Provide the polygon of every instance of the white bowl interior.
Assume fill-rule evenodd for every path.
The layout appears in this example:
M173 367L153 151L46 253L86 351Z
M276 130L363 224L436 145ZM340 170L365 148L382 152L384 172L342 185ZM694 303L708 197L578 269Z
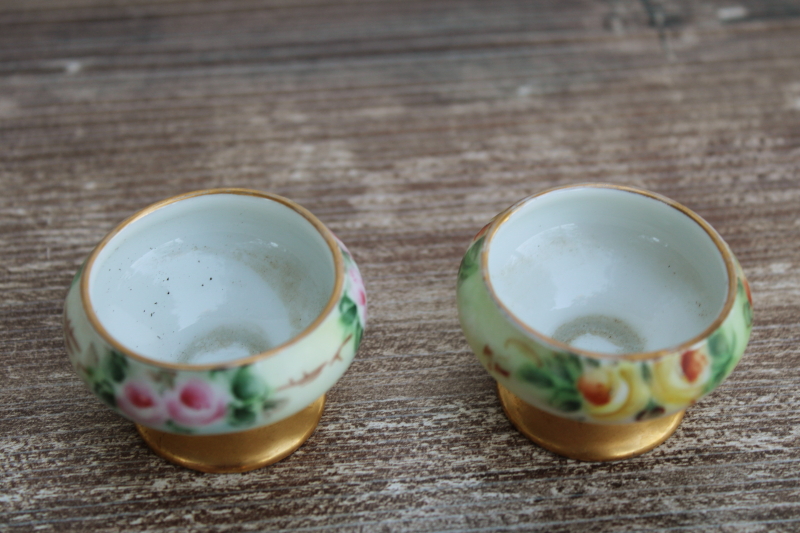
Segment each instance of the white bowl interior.
M700 335L719 315L727 298L728 275L722 254L704 228L681 211L663 202L637 193L608 188L581 187L557 190L534 198L522 205L498 228L491 241L488 253L488 275L496 296L520 321L540 333L580 349L612 354L652 351L673 347Z
M306 218L282 203L261 197L224 193L197 196L169 204L124 227L99 253L89 273L89 298L96 315L109 334L125 347L150 359L171 363L202 364L226 362L269 350L297 336L321 314L332 294L335 283L335 268L332 253L324 238Z

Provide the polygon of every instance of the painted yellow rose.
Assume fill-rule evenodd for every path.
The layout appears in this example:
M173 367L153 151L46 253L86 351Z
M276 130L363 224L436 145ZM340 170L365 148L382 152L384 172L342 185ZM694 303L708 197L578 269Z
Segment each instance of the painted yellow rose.
M600 421L622 421L633 417L643 410L649 401L649 392L638 367L625 361L618 364L597 367L586 372L578 379L577 387L585 402L585 411L594 419Z
M711 360L704 347L699 349L686 351L681 354L665 358L654 363L652 391L656 401L664 405L680 405L685 406L694 402L702 395L711 376Z

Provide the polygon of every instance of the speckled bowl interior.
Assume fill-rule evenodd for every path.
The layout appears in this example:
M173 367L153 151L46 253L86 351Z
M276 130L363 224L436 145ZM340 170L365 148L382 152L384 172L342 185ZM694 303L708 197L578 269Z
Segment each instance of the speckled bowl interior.
M703 227L678 208L642 194L611 188L577 187L558 190L530 199L513 211L494 233L488 248L488 279L498 300L516 319L542 334L580 349L604 353L650 352L672 347L698 336L714 322L721 312L728 296L729 280L721 250Z
M230 361L266 351L288 341L310 326L323 310L331 297L335 283L335 270L332 252L325 240L311 223L299 213L280 202L260 197L237 194L202 195L166 205L142 215L115 234L98 253L88 274L90 306L109 335L131 351L158 362L202 365Z

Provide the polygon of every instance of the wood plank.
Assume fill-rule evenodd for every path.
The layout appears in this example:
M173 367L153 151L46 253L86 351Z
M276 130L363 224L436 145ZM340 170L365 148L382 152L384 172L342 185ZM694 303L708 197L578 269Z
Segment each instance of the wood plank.
M793 0L426 1L138 0L124 4L102 0L0 2L0 362L0 529L12 531L589 531L797 531L800 527L800 88L800 2ZM131 424L110 412L83 387L65 357L61 327L62 298L76 268L105 233L130 214L154 201L190 190L225 186L251 187L289 196L309 208L346 242L361 266L371 304L365 341L351 369L332 390L317 433L297 452L278 464L242 475L205 476L164 462L146 449ZM733 248L752 284L757 320L746 356L726 384L691 409L676 434L658 449L632 460L603 464L572 462L540 449L516 432L502 413L492 381L472 355L459 329L455 305L455 270L472 235L500 210L527 195L559 184L601 180L643 187L679 200L710 221Z

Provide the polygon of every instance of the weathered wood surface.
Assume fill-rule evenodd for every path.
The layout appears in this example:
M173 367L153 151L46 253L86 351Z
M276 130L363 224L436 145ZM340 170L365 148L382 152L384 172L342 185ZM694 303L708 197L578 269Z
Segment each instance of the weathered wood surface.
M637 1L252 0L164 1L29 0L0 2L0 466L0 530L186 531L271 530L316 531L800 531L800 2L787 0ZM185 191L219 186L251 187L289 196L312 210L348 244L362 267L371 304L367 336L354 365L332 391L320 428L296 454L274 466L242 475L203 475L168 464L148 452L129 423L108 411L85 389L67 363L60 325L62 301L71 276L95 243L120 220L151 202ZM668 195L695 210L715 226L735 251L752 282L757 322L745 359L724 386L690 410L678 432L665 445L639 458L610 464L578 463L542 451L514 431L502 413L490 379L469 351L457 323L454 293L456 267L471 236L493 215L521 197L554 185L585 181L606 181L640 186Z

